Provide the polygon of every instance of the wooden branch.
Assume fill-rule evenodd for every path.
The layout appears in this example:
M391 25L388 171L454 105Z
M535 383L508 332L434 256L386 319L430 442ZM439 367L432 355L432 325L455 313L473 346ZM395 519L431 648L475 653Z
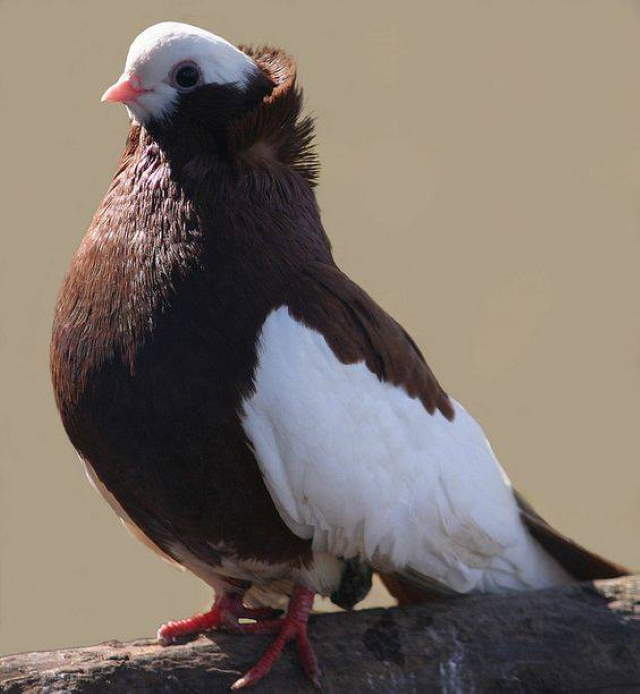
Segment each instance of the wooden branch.
M640 692L640 575L543 591L497 596L474 596L421 606L319 615L312 617L310 632L323 668L323 691L335 693L438 692L450 693L517 692ZM224 692L237 677L253 665L272 637L215 634L183 645L161 648L149 639L128 643L110 642L93 647L15 655L0 659L0 691L11 694L44 692L130 694L134 692L209 694ZM254 692L314 692L299 670L293 647L286 654Z

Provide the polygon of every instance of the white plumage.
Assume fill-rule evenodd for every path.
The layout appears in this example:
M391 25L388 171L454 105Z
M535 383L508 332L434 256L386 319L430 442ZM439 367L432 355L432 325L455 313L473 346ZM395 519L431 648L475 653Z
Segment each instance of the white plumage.
M438 413L429 415L419 399L409 397L404 389L381 381L362 363L344 365L336 357L323 336L294 319L283 305L268 316L261 332L254 395L244 402L243 425L253 446L270 493L288 527L299 536L313 539L313 551L348 557L359 555L383 570L414 570L459 592L539 588L570 581L565 571L533 540L521 522L512 489L478 423L456 402L453 422Z
M128 53L124 71L120 80L134 78L139 87L145 90L135 101L127 104L130 116L139 123L145 123L150 117L161 118L172 112L178 97L178 91L170 80L172 70L186 60L194 62L202 72L202 83L244 86L258 70L252 59L226 40L201 28L177 22L162 22L148 28L138 35L131 45Z

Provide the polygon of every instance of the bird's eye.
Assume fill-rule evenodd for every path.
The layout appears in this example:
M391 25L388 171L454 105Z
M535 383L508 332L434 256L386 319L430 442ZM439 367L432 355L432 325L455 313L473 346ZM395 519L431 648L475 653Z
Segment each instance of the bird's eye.
M192 62L186 62L180 64L174 68L172 80L177 87L184 90L190 89L198 85L200 81L201 75L198 65Z

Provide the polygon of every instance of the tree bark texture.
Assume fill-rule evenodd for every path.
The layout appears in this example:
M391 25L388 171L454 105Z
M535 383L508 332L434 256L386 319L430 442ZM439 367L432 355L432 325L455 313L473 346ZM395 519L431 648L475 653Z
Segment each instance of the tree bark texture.
M640 575L540 591L496 596L481 595L410 607L315 615L310 619L310 634L323 669L322 688L326 693L416 693L473 694L501 692L590 692L623 694L640 691ZM214 694L228 691L230 684L255 663L273 636L238 635L213 633L184 644L164 648L147 639L124 643L113 641L90 647L11 655L0 659L0 693L130 694L140 692L158 694ZM251 691L258 693L316 692L301 673L293 646L289 646L270 674Z

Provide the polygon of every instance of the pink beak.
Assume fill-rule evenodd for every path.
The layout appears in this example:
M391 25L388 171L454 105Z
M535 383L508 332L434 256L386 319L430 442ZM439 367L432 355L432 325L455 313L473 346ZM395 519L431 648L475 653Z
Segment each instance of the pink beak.
M135 75L128 78L121 78L114 84L105 91L101 98L101 102L115 102L126 103L135 101L140 94L150 91L150 90L138 87L139 81Z

